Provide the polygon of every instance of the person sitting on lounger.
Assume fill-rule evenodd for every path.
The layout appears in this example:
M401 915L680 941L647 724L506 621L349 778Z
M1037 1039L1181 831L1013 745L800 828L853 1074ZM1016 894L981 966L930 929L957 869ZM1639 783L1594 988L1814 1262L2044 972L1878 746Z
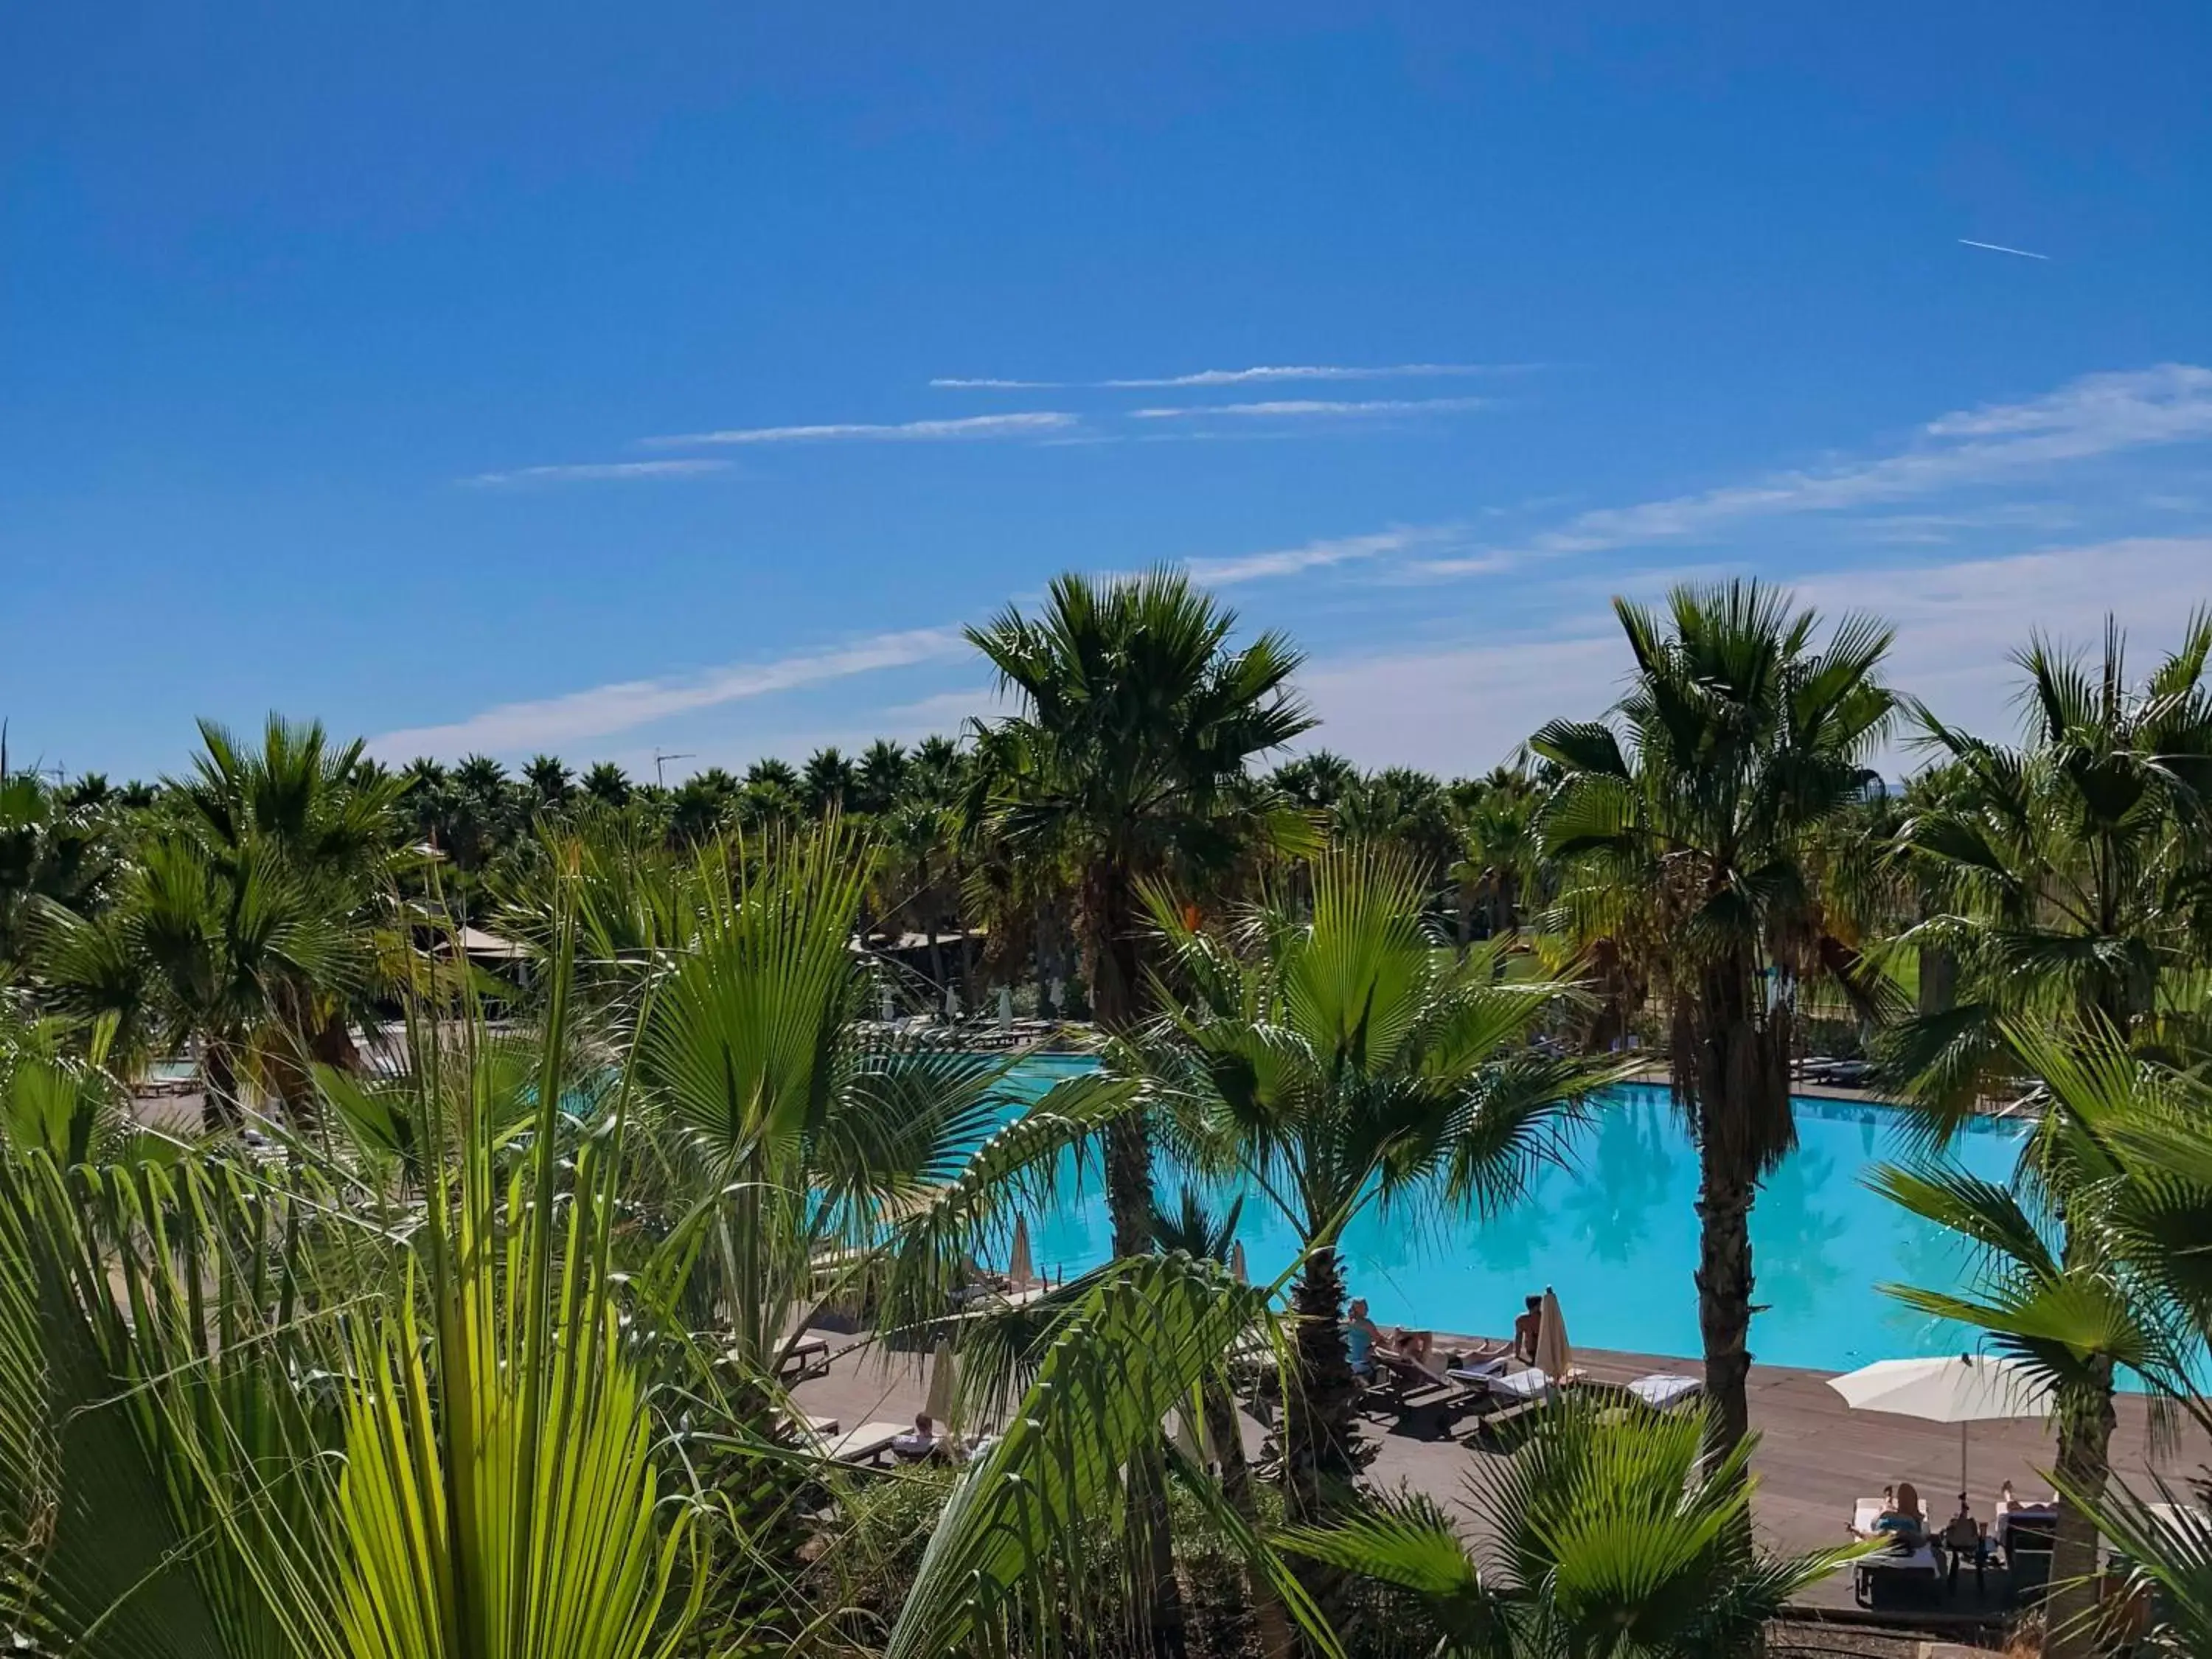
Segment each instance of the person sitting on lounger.
M1527 1297L1524 1311L1514 1321L1512 1350L1515 1357L1524 1364L1534 1365L1540 1334L1543 1298L1540 1294Z
M1374 1371L1374 1352L1382 1334L1370 1317L1368 1301L1360 1297L1351 1302L1346 1328L1346 1344L1350 1367L1355 1376L1364 1380L1372 1377Z
M933 1419L927 1412L917 1413L912 1431L899 1436L891 1442L890 1448L894 1456L903 1462L923 1462L938 1455L941 1449L941 1443Z
M1425 1370L1433 1370L1432 1358L1435 1340L1433 1331L1401 1328L1391 1339L1396 1352Z
M1871 1531L1875 1534L1894 1536L1901 1545L1917 1544L1925 1530L1921 1504L1916 1488L1911 1482L1900 1482L1892 1492L1886 1493L1887 1500L1882 1512L1875 1518Z

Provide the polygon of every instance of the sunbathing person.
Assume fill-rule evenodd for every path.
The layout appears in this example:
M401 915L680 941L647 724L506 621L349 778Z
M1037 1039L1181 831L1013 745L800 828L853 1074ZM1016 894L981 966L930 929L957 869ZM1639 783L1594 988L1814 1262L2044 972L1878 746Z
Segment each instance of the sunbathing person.
M1894 1536L1901 1545L1919 1543L1925 1529L1920 1499L1914 1486L1910 1481L1899 1483L1893 1492L1886 1492L1885 1508L1874 1522L1871 1530L1874 1534Z
M1435 1369L1431 1362L1435 1341L1434 1332L1401 1328L1395 1334L1392 1340L1398 1352L1427 1370Z
M902 1462L923 1462L939 1455L943 1447L933 1419L927 1412L917 1413L912 1431L899 1436L891 1442L890 1449L894 1456Z
M1541 1331L1543 1299L1540 1294L1527 1297L1524 1311L1515 1319L1513 1328L1512 1352L1516 1358L1527 1364L1534 1365Z
M1346 1344L1350 1367L1355 1376L1364 1380L1371 1379L1374 1374L1376 1349L1382 1340L1382 1334L1370 1316L1368 1302L1364 1298L1356 1298L1350 1304L1346 1327Z

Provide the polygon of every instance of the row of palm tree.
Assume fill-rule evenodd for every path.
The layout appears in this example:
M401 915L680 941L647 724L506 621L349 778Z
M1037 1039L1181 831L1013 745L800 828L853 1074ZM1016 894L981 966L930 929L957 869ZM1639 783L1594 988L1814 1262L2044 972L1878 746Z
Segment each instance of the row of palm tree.
M1973 1102L2030 1085L2046 1106L2006 1222L1939 1166L1897 1173L1891 1194L1991 1249L1997 1297L1943 1304L2028 1352L1997 1316L2092 1283L2140 1329L2036 1335L2039 1364L2063 1358L2062 1569L2093 1556L2119 1367L2182 1398L2204 1322L2144 1261L2142 1211L2105 1220L2125 1146L2063 1109L2084 1052L2163 1079L2198 1057L2211 933L2202 788L2211 747L2203 624L2137 688L2114 635L2098 669L2037 644L2021 659L2035 720L2016 750L1967 738L1885 684L1886 629L1855 617L1830 629L1756 583L1677 592L1663 612L1619 606L1635 672L1611 717L1537 732L1532 768L1451 789L1310 757L1262 776L1255 763L1308 730L1290 647L1273 635L1233 647L1234 618L1176 575L1055 583L1040 615L1011 611L972 635L1016 708L962 747L700 785L695 793L799 807L720 815L674 834L656 796L533 762L526 812L493 766L389 775L313 730L273 722L258 751L210 726L195 773L129 808L133 833L106 866L19 896L16 1004L26 1125L96 1121L110 1107L64 1087L189 1041L216 1119L271 1101L308 1181L444 1214L467 1210L468 1124L510 1171L497 1203L626 1217L596 1249L605 1307L646 1295L693 1399L702 1329L749 1381L713 1385L730 1443L767 1432L777 1346L823 1296L860 1297L895 1326L936 1310L969 1252L1081 1147L1100 1152L1119 1265L1052 1303L1010 1354L1005 1386L1042 1386L1042 1366L1130 1365L1109 1339L1130 1297L1188 1293L1212 1352L1176 1359L1170 1391L1216 1388L1226 1339L1256 1317L1197 1256L1157 1256L1156 1143L1278 1206L1302 1240L1283 1352L1282 1503L1316 1560L1389 1579L1387 1551L1324 1538L1333 1527L1420 1528L1346 1507L1358 1468L1334 1241L1364 1204L1508 1202L1535 1159L1565 1155L1626 1031L1656 1037L1700 1157L1698 1304L1711 1398L1711 1520L1731 1536L1677 1563L1740 1585L1790 1582L1752 1550L1742 1477L1754 1283L1747 1222L1760 1183L1792 1145L1789 1063L1816 1023L1843 1009L1942 1134ZM1065 929L1106 1043L1104 1071L1018 1113L999 1064L870 1036L871 977L848 939L917 902L994 918L997 966ZM1171 1492L1189 1485L1142 1389L1106 1471L1126 1518L1131 1638L1158 1650L1178 1639ZM465 916L495 917L536 951L528 1060L478 1034L446 1084L424 1060L480 987L422 935ZM1348 1604L1292 1595L1227 1467L1213 1497L1253 1546L1255 1595L1312 1629ZM363 1083L351 1033L396 1006L423 1021L400 1084ZM397 1350L320 1355L316 1369L436 1405ZM9 1129L27 1170L98 1168L90 1136ZM76 1241L83 1260L169 1225L165 1199ZM748 1543L771 1534L776 1484L747 1465L757 1501L712 1522ZM1872 767L1900 736L1936 760L1893 799ZM655 1534L669 1586L708 1584L696 1543ZM1517 1615L1479 1626L1534 1652L1559 1632ZM348 1257L346 1273L411 1307L422 1292ZM91 1227L100 1212L81 1191L35 1213ZM478 1237L526 1236L478 1194ZM585 1188L576 1125L605 1125ZM442 1235L418 1219L392 1227L429 1251ZM550 1162L514 1187L514 1147ZM2085 1620L2061 1595L2053 1641ZM810 830L806 806L849 809Z

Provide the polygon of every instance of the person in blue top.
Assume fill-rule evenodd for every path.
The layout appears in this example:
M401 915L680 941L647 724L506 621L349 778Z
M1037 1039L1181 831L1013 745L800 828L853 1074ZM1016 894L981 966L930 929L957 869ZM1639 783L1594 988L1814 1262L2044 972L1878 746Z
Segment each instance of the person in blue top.
M1368 1302L1364 1298L1356 1298L1350 1304L1346 1332L1346 1349L1351 1369L1356 1376L1364 1379L1371 1377L1374 1370L1374 1350L1382 1334L1370 1316Z

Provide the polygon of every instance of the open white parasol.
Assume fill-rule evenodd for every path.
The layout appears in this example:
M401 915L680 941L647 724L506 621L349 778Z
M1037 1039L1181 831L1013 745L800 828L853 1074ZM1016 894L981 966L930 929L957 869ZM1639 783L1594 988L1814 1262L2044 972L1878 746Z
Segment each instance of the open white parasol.
M2020 1361L1971 1354L1882 1360L1827 1381L1852 1409L1879 1412L1960 1425L1960 1490L1967 1490L1968 1427L1972 1422L2043 1419L2051 1415L2051 1403L2046 1385Z

